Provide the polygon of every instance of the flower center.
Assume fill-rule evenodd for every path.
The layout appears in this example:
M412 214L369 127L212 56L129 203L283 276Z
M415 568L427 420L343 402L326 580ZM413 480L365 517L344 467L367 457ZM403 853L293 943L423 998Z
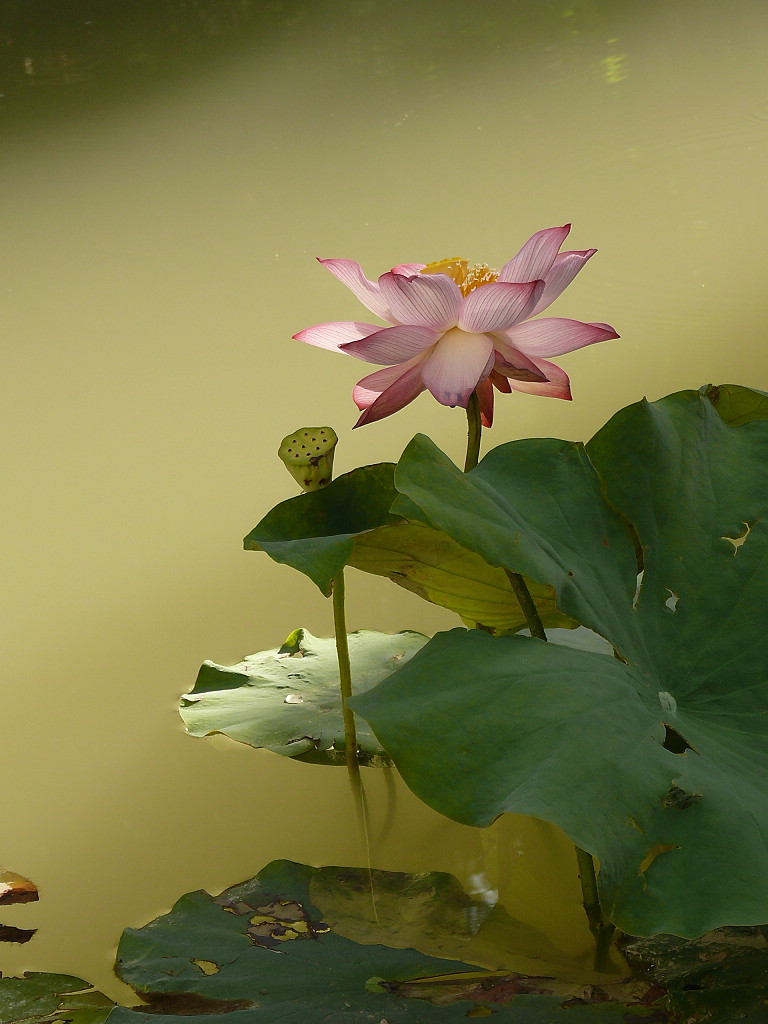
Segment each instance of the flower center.
M464 298L476 288L497 280L499 272L485 264L477 264L470 266L467 260L459 257L446 259L428 264L420 273L425 274L444 274L453 280L460 289Z

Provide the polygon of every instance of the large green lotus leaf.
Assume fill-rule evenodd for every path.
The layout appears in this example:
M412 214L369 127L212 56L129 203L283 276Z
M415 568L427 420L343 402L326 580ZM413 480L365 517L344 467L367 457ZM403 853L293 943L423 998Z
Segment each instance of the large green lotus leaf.
M193 690L181 698L180 713L189 734L199 737L218 732L255 747L264 747L282 755L306 761L329 764L345 764L344 735L336 645L334 639L316 638L306 629L296 629L281 647L250 656L235 666L221 666L207 660L201 667ZM354 692L364 693L413 656L427 641L427 636L411 631L390 634L361 630L347 636ZM359 755L364 764L385 756L382 747L362 719L357 728Z
M526 620L503 569L492 567L477 553L467 550L446 534L419 523L402 522L362 534L355 538L348 564L363 571L384 576L428 601L456 612L467 625L480 627L496 633L516 632L526 626ZM550 586L529 582L530 590L544 624L553 627L573 627L577 624L558 610L554 589Z
M619 1024L627 1019L629 1006L647 993L649 982L618 982L609 977L568 983L548 977L530 978L501 970L491 979L468 961L434 957L401 940L437 946L442 942L472 950L473 936L493 915L493 909L462 894L455 879L441 874L418 876L341 868L319 869L280 860L266 867L257 877L214 897L200 891L184 895L169 913L141 929L126 929L119 944L115 973L149 1003L148 1010L116 1008L109 1024L149 1024L159 1011L168 1022L188 1021L190 1014L203 1013L225 1023L316 1024L458 1024L476 1016L488 1016L488 1001L499 1024ZM386 912L388 901L397 904L368 936L359 928L359 942L340 933L360 925L360 900L353 899L352 924L345 912L352 891L363 890L371 900L371 883ZM649 1010L639 1003L632 1007L641 1022ZM394 941L389 942L389 919L395 927ZM399 918L409 918L405 931Z
M526 623L503 570L493 569L476 553L460 546L454 539L421 524L411 524L389 512L397 495L393 483L394 464L382 464L358 468L319 490L297 495L273 508L244 540L246 549L262 550L279 562L287 564L309 576L327 597L334 575L347 564L367 572L384 576L427 600L456 612L469 624L479 623L497 632L517 631ZM553 587L533 583L530 587L543 621L550 626L576 625L557 609Z
M86 982L78 978L66 975L28 972L22 977L0 977L0 1024L90 1024L104 1024L115 1004L107 996L95 990Z
M510 569L539 584L554 586L560 611L604 636L609 629L611 641L621 649L634 649L640 641L633 623L620 610L632 600L636 587L637 563L632 539L619 514L602 500L600 480L581 444L550 439L532 439L505 444L491 451L472 472L464 474L424 435L417 435L406 448L395 473L395 485L404 496L392 508L447 534L464 547L481 555L489 565Z
M759 418L728 427L706 396L687 391L653 403L641 402L618 413L588 446L582 476L593 487L591 515L572 464L574 447L558 442L516 442L486 456L453 502L445 480L451 468L436 462L435 498L417 452L401 483L443 529L477 536L476 548L509 568L548 571L563 608L585 621L620 652L621 659L519 637L498 637L458 630L437 636L406 666L352 705L367 719L407 782L426 802L457 820L485 826L503 811L530 813L555 823L600 861L599 885L605 912L625 931L639 935L667 931L691 937L723 924L757 924L768 920L768 609L768 422ZM631 536L621 536L621 516L633 523L641 542L645 570L636 596ZM569 474L574 487L572 508L564 487ZM538 455L538 475L531 467L532 451Z
M708 385L700 389L700 393L706 396L715 408L723 421L732 426L737 426L755 419L768 419L768 393L736 385L727 385Z
M326 487L297 495L275 506L244 539L245 549L264 551L277 562L287 564L308 576L327 597L330 593L333 577L347 564L356 535L400 520L389 512L396 495L393 484L393 464L386 463L361 467L336 479Z

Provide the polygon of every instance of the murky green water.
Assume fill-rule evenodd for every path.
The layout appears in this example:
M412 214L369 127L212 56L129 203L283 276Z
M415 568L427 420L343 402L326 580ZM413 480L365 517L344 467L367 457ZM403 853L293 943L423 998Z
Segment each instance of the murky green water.
M573 221L569 247L601 250L554 312L614 324L623 338L563 358L575 393L571 404L514 396L498 401L492 444L527 434L587 438L616 409L639 398L726 380L768 389L764 335L765 181L768 176L768 76L763 53L768 11L761 2L504 2L417 4L399 2L132 4L117 20L108 3L8 4L0 20L0 101L2 361L0 412L2 503L2 775L6 784L0 862L39 883L41 903L3 910L3 922L40 930L29 945L0 953L3 973L31 969L76 973L117 994L109 975L113 948L124 925L144 923L190 888L222 889L279 856L317 864L359 859L345 773L295 764L218 741L193 741L184 735L174 707L206 656L223 663L277 644L298 624L328 634L331 609L307 580L240 548L240 538L293 486L273 454L282 436L301 423L331 423L340 435L336 470L397 457L414 432L425 431L458 460L463 455L464 418L423 396L398 416L351 433L358 365L289 340L308 323L359 316L357 302L313 261L315 256L352 256L374 276L394 264L460 255L499 266L538 228ZM588 947L570 848L539 823L510 819L488 835L441 820L400 788L393 826L373 848L374 865L391 870L443 870L499 888L511 911L578 955ZM349 628L437 630L455 621L376 578L349 576ZM382 778L368 773L375 836L387 821L387 793Z

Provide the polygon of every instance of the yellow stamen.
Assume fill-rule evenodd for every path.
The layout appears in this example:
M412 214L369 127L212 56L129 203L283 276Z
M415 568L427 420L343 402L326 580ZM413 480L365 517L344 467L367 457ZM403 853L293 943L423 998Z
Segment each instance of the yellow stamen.
M444 274L453 280L458 286L465 297L476 288L483 285L497 280L499 271L492 268L485 264L477 264L470 266L466 259L456 257L446 259L428 264L420 273L425 274Z

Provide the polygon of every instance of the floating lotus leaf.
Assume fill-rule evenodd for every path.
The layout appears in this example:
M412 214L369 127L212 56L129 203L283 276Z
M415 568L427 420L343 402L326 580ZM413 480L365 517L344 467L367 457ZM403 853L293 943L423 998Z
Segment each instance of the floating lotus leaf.
M27 972L22 978L0 977L0 1024L104 1024L114 1007L113 1001L81 979L66 975Z
M668 931L691 937L723 924L755 925L768 919L768 733L768 423L755 415L760 396L732 393L742 410L740 426L727 426L705 393L683 392L654 403L641 402L618 413L587 446L546 439L513 442L492 451L471 474L462 474L425 438L415 438L397 468L396 485L428 521L495 566L503 566L555 587L561 609L605 638L618 653L615 657L518 636L499 638L461 629L438 635L405 667L351 704L372 726L409 786L430 805L458 821L487 826L502 811L529 813L555 823L600 861L599 887L605 911L623 930L637 935ZM634 539L628 521L640 540L643 571L639 592Z
M768 944L763 929L724 928L713 931L693 941L687 941L670 934L631 940L623 944L623 951L637 972L648 972L668 991L667 1006L674 1020L696 1022L764 1024L768 1002Z
M116 974L150 1004L146 1011L116 1008L109 1024L150 1024L159 1012L171 1024L201 1013L224 1023L311 1024L327 1021L340 1024L464 1024L468 1018L491 1016L501 1024L622 1024L631 1010L643 1021L649 1010L640 1000L647 996L650 983L600 975L563 980L565 965L536 978L502 969L492 972L478 970L473 961L434 957L413 946L463 948L471 955L479 932L498 938L506 925L514 938L532 940L540 954L551 950L545 939L510 920L503 912L465 895L454 878L444 874L412 875L344 868L319 869L280 860L266 867L258 876L215 897L199 891L182 896L170 913L139 929L126 929L118 947ZM371 899L371 886L381 899L383 920L376 921L376 910L363 908ZM488 957L488 940L479 939L483 959ZM372 930L366 935L366 917Z
M344 737L337 655L334 639L315 638L307 629L296 629L281 648L254 654L235 666L220 666L208 661L202 665L194 689L181 698L180 713L190 734L197 737L220 733L255 747L264 747L285 756L318 763L345 764ZM360 631L350 634L348 640L354 692L363 693L380 682L426 643L428 637L411 631L394 634ZM359 721L357 732L359 755L363 764L386 755L365 721Z

